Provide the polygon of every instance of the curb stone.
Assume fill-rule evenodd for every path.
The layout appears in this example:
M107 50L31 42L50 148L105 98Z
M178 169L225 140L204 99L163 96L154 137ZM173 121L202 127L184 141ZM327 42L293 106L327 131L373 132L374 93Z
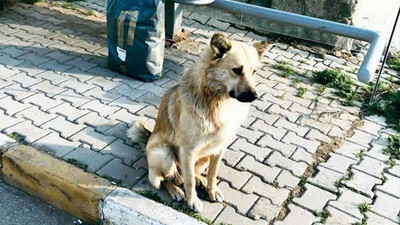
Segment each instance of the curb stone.
M66 162L51 156L30 146L19 144L12 139L0 133L0 175L5 183L12 185L40 199L45 202L69 213L88 223L97 223L111 225L137 224L144 225L148 224L161 225L198 225L205 224L187 215L142 196L128 189L118 187L112 184L108 180L82 170Z

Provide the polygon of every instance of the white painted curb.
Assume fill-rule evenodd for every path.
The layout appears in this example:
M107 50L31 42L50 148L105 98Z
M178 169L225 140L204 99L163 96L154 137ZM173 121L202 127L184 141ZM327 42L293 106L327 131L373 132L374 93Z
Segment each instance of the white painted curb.
M106 196L100 210L101 216L102 224L107 225L181 225L205 225L205 223L199 221L187 215L164 205L148 199L134 192L127 189L118 187Z

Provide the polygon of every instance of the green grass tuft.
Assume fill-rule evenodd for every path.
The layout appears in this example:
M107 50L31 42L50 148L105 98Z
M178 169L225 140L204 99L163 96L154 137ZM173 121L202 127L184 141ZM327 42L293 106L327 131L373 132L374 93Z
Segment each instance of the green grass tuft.
M303 97L305 93L306 93L308 89L304 87L300 87L298 90L298 92L296 94L297 97Z
M395 159L400 160L400 135L390 135L388 139L389 144L388 145L386 149L383 151L387 154L390 155L390 159Z
M284 72L283 74L280 74L281 76L286 78L290 76L295 74L296 72L293 66L292 66L288 63L284 62L280 62L275 64L272 66L275 70L276 69L280 70Z
M321 221L319 221L323 224L325 224L328 217L331 216L330 212L325 209L326 210L320 211L322 212L318 212L317 211L316 216L321 218Z
M394 128L398 131L400 131L400 91L398 90L396 91L389 91L380 95L377 101L369 107L369 112L372 114L377 114L385 117L386 118L386 122L394 126Z
M363 214L364 214L370 210L370 206L365 202L361 203L358 207L359 211Z
M391 68L395 70L399 73L400 73L400 53L396 53L398 54L395 54L389 59L387 63L389 66Z

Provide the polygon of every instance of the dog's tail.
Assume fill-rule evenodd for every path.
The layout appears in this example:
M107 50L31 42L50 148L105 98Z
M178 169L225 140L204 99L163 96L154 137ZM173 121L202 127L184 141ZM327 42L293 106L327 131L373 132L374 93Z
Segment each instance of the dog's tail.
M139 144L138 145L142 148L140 149L144 150L146 146L148 141L151 134L151 132L148 128L147 125L147 121L137 121L126 131L127 137L131 139L133 143Z

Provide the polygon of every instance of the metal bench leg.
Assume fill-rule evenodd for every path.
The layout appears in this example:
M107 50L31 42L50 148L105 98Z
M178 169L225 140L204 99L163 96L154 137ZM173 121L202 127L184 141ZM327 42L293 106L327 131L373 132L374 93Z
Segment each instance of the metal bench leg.
M175 3L171 0L165 0L165 22L166 36L167 40L173 40L175 35L180 32L181 32L182 26L181 27L182 19L182 9L179 4Z

